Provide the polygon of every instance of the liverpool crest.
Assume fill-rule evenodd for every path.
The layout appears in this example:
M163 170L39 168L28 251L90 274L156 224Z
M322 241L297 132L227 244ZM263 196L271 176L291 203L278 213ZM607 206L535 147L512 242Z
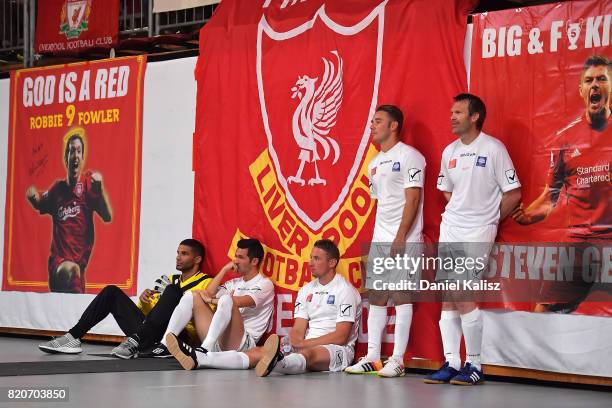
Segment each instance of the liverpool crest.
M88 27L88 19L91 12L91 4L92 0L66 0L62 9L61 15L60 34L65 34L67 39L77 39L83 31L87 31Z

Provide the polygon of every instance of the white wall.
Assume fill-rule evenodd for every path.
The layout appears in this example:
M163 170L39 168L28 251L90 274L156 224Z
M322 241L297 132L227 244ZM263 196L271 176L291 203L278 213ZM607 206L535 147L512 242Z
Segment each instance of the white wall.
M149 286L161 274L174 272L177 243L191 235L193 204L192 137L195 120L195 101L196 85L193 74L196 58L188 58L147 64L144 89L141 204L139 265L137 294ZM14 327L38 329L65 330L73 326L94 295L78 295L47 293L0 292L0 327ZM5 208L10 79L0 80L0 196L0 251L4 249L4 222ZM108 334L122 334L113 319L109 318L97 325L93 332ZM0 264L3 258L0 252Z

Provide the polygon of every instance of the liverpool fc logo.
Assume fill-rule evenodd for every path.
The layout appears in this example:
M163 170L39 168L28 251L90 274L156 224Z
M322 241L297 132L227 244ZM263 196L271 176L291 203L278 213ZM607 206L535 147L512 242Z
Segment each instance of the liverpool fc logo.
M295 85L292 89L292 99L297 97L301 100L293 115L292 122L293 137L300 148L299 161L299 167L295 176L288 177L288 183L297 183L304 187L305 182L301 176L306 162L312 162L315 170L315 176L308 181L308 185L326 184L326 180L320 177L317 165L317 161L321 159L318 153L319 147L324 151L322 160L326 160L330 155L330 146L334 153L333 165L338 161L340 150L338 143L328 135L336 123L336 117L341 105L343 92L342 77L342 60L337 51L331 51L337 57L337 67L326 58L322 58L324 66L324 73L321 81L317 84L319 77L311 78L306 75L299 77Z
M365 217L370 200L351 196L368 182L365 158L370 154L369 125L377 104L383 54L384 12L387 1L382 1L368 13L337 21L328 15L323 4L309 19L295 25L264 14L259 22L256 55L256 71L263 128L268 142L267 149L251 166L252 174L261 195L262 204L274 209L270 222L285 222L317 234L322 234L342 219L342 234L352 236L359 228L358 218ZM363 206L359 214L348 211L344 204Z
M77 39L83 31L87 31L88 27L88 19L91 12L91 0L66 0L62 9L61 15L60 34L65 34L67 39Z

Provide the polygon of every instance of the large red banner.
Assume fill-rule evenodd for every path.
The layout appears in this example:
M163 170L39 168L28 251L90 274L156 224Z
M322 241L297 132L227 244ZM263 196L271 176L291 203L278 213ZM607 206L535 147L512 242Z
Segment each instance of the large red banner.
M91 0L45 0L38 2L35 47L38 53L56 53L77 52L89 48L111 48L117 43L119 27L119 1Z
M285 333L291 325L294 293L311 278L307 263L315 239L330 238L338 244L342 257L338 271L360 289L364 278L361 262L365 244L371 242L375 203L370 197L366 168L377 151L371 142L369 124L377 104L397 104L407 116L402 138L424 154L429 164L425 191L425 231L433 241L437 238L437 228L444 203L435 185L441 151L452 140L447 119L453 96L468 87L462 58L467 14L474 1L340 0L290 2L281 0L243 2L224 0L201 32L201 52L196 71L198 86L197 113L194 147L196 180L195 190L194 235L203 239L209 250L208 265L214 272L232 256L237 238L244 236L257 237L267 246L262 271L276 283L278 304L275 322L275 332ZM409 354L439 360L438 304L417 304L410 340Z
M610 30L612 15L612 3L604 0L568 2L475 15L471 59L471 91L483 97L489 113L483 130L505 141L522 183L523 206L515 220L509 219L502 224L499 239L508 242L555 243L563 242L576 244L576 259L591 264L602 272L593 284L585 284L575 288L575 299L562 307L543 309L536 305L535 310L585 314L612 315L612 297L608 303L598 290L609 288L610 266L609 251L612 240L612 219L610 169L612 158L612 143L610 139L610 97L612 69L605 61L611 59ZM548 261L542 248L525 253L523 245L506 247L507 262L502 266L510 279L524 279L525 273L541 280L546 268L560 269L561 254L553 254ZM580 246L596 244L593 251L580 251ZM514 305L514 308L534 309L534 305ZM596 295L599 302L589 302Z
M115 284L132 296L136 292L139 226L143 83L147 57L139 56L17 71L11 73L7 192L4 259L3 290L72 292L77 293L96 293L107 284Z

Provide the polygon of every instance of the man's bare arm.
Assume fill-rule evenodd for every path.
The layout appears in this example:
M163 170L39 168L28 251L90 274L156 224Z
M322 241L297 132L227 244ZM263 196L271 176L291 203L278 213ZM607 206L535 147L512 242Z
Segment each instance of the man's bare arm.
M34 209L39 210L40 208L40 195L38 191L35 186L31 186L27 189L26 194L26 196L28 200Z
M96 206L95 210L100 216L104 222L111 222L112 217L108 200L106 194L103 190L102 175L97 172L93 172L91 176L92 188L96 193L100 195L100 199Z
M394 255L393 250L397 248L401 252L403 252L407 235L413 224L419 207L422 189L418 187L405 188L405 201L401 221L392 246L392 256Z
M222 282L227 272L234 269L236 265L232 262L227 263L229 264L224 265L214 278L211 281L203 291L197 291L206 294L210 298L214 298L217 293ZM202 298L206 301L206 298Z
M298 344L302 344L304 340L308 326L308 320L301 318L295 318L293 326L290 331L289 336L291 344L297 347Z
M347 344L350 334L352 328L354 323L350 322L337 322L336 325L335 331L327 334L320 337L304 340L296 344L293 343L293 339L291 344L298 348L310 348L323 345L330 344L334 344L343 346Z
M541 195L537 198L525 209L522 203L511 213L512 218L518 223L524 225L532 224L543 220L548 217L554 208L551 189L550 186L546 185Z
M518 206L520 202L521 196L521 192L520 188L516 188L506 192L502 194L502 198L500 204L500 221L504 219L514 211Z

